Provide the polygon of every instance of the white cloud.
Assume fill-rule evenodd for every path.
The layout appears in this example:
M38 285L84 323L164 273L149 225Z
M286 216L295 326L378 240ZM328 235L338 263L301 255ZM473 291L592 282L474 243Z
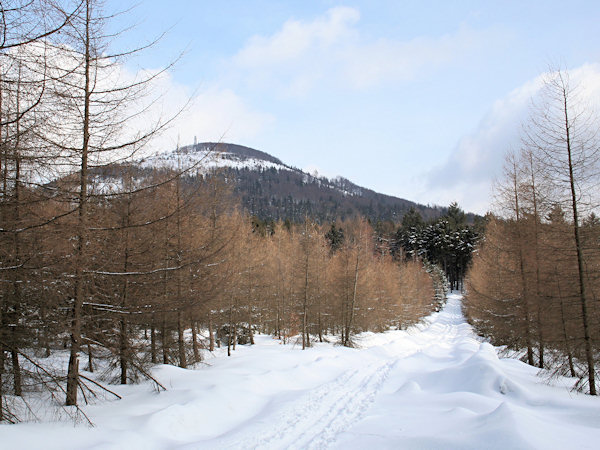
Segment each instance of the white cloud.
M436 203L445 204L453 200L459 201L466 209L483 213L490 208L491 188L494 178L500 175L506 153L512 149L519 149L522 124L529 114L532 100L539 93L545 73L519 87L500 100L496 101L474 131L460 139L448 158L442 165L434 169L429 175L426 190ZM580 94L593 110L600 110L600 64L587 64L569 71L571 81L580 87Z
M329 9L325 14L310 21L288 20L277 33L267 36L253 36L231 60L236 71L242 72L244 80L254 85L271 89L275 87L285 95L300 96L305 94L321 82L325 83L328 87L342 85L348 88L366 88L388 82L409 81L423 73L472 55L493 41L504 37L495 30L479 31L461 27L454 33L436 37L420 37L406 41L390 39L371 40L358 32L359 10L347 7Z
M252 110L233 90L212 87L200 91L187 110L178 121L176 128L185 142L192 142L194 135L201 141L213 141L221 139L234 142L243 142L254 137L275 120L271 115Z
M244 142L254 137L275 120L271 115L254 110L239 96L232 90L213 85L201 88L194 94L188 86L177 83L169 73L165 72L152 82L151 91L160 93L160 97L147 99L153 103L148 113L132 122L129 128L138 130L146 128L151 121L176 117L164 132L150 143L145 152L151 152L174 148L177 144L186 145L193 143L195 137L201 142L218 140L237 142ZM137 75L129 74L130 78Z
M398 41L387 39L381 39L375 42L360 42L347 48L344 56L345 64L345 76L353 87L368 87L382 82L393 81L406 81L414 79L424 72L430 71L468 56L489 43L490 40L496 39L496 31L478 31L461 27L454 33L436 37L419 37L406 41Z
M225 141L242 142L252 139L274 121L273 116L255 110L231 89L211 85L200 88L194 93L189 86L176 82L170 72L159 69L132 70L116 61L100 67L95 80L97 93L94 97L95 105L101 104L92 113L103 113L99 116L98 131L94 136L100 144L107 145L135 140L136 136L145 135L159 123L170 122L163 132L158 135L141 151L145 154L174 148L179 141L182 145L192 144L195 136L200 141ZM12 50L21 53L21 57L30 56L31 61L38 61L40 55L49 52L57 77L71 71L75 83L83 83L82 75L75 70L80 64L76 53L68 51L69 47L45 47L38 42ZM79 120L64 110L65 117L55 113L56 126L53 131L60 136L55 138L65 140L69 134L60 127L69 128L68 120ZM102 106L100 101L119 100L119 107L111 109ZM105 131L104 121L110 121L116 125ZM77 143L80 137L76 135L73 139ZM115 157L124 155L117 151ZM65 88L60 83L57 88Z
M307 56L317 48L325 48L333 46L342 40L350 38L354 33L351 26L359 20L360 14L356 9L345 7L338 7L329 10L325 15L307 23L295 20L289 20L285 22L280 31L269 37L259 36L252 37L243 49L234 58L234 62L243 67L255 67L262 68L266 66L275 66L288 63Z

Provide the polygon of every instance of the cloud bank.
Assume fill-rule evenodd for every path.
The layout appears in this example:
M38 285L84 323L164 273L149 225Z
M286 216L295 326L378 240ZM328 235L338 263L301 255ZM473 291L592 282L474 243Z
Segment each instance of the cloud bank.
M412 80L424 73L471 56L478 51L482 51L494 41L506 37L496 30L477 30L461 27L453 33L434 37L420 37L408 40L389 39L385 38L370 39L359 32L360 13L357 9L348 7L335 7L311 21L289 20L276 32L268 36L255 36L248 40L244 47L231 59L232 67L243 75L253 87L276 88L284 95L302 97L322 83L329 87L341 85L349 89L364 89L390 82L407 81Z
M431 171L427 181L427 188L436 199L437 203L446 204L455 200L469 210L484 213L490 208L492 182L501 172L505 155L510 149L519 149L522 126L531 112L532 100L540 91L546 74L542 74L510 92L506 97L496 101L476 128L470 133L462 137L444 163ZM600 64L587 64L569 71L572 84L578 86L582 98L593 111L600 111Z
M176 82L169 72L165 72L153 80L149 90L160 94L160 96L151 96L143 101L151 103L142 106L148 109L147 113L131 122L129 129L147 129L149 121L172 120L166 130L150 142L144 153L150 153L173 149L179 144L186 145L193 143L195 138L200 142L215 141L242 142L252 139L266 129L275 120L272 115L253 109L243 98L230 88L221 87L215 84L202 87L195 92L188 86ZM140 75L131 73L129 77L133 78Z

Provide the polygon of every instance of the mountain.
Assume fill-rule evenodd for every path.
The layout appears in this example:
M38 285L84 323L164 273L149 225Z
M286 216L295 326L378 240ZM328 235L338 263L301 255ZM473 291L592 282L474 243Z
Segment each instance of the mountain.
M127 166L138 173L132 175L139 180L156 170L185 170L185 185L193 185L212 177L219 177L233 188L234 194L249 213L264 221L289 219L294 222L302 221L306 215L321 221L333 221L359 215L367 216L372 222L385 221L399 222L405 213L411 208L418 210L425 219L435 218L445 213L446 208L425 206L408 200L379 193L357 185L342 177L330 179L313 175L286 164L279 159L261 151L235 144L221 143L199 143L160 153ZM121 177L122 165L104 167L92 177L97 192L118 191L122 183Z
M245 209L262 220L283 220L300 221L307 215L322 221L332 221L349 217L359 214L367 217L373 221L400 221L403 215L412 207L418 210L425 219L435 218L443 214L447 208L425 206L408 200L375 192L370 189L359 186L342 177L330 179L313 175L286 164L279 159L261 151L235 144L221 143L201 143L183 147L178 150L162 153L142 162L141 166L145 168L192 168L191 172L198 176L217 176L233 184L233 190Z

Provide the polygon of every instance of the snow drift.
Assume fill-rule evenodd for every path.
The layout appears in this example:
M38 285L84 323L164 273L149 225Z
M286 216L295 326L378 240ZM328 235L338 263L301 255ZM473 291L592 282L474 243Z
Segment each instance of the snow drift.
M185 370L170 366L157 366L153 373L169 390L158 395L149 384L113 387L124 399L84 407L96 426L92 428L61 423L31 423L0 427L2 447L59 449L102 448L144 449L287 448L445 448L596 448L600 438L600 402L595 398L570 392L568 379L557 379L553 385L544 384L538 376L538 370L516 360L498 358L495 348L477 338L462 316L459 295L453 294L441 312L431 315L425 322L406 331L390 331L382 334L366 333L359 337L360 349L350 349L329 344L318 344L304 352L294 345L283 345L268 336L259 336L255 347L240 346L230 359L218 352L195 370Z

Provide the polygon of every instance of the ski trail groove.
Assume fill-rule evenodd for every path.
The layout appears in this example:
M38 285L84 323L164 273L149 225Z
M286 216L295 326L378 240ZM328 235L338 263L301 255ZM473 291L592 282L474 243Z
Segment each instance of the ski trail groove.
M290 448L298 448L319 449L324 448L334 442L337 435L347 429L354 423L360 419L365 411L374 401L377 393L387 378L391 369L395 361L378 366L375 371L363 378L354 392L349 392L345 400L342 404L335 404L329 411L324 421L319 424L320 426L316 434L311 431L302 433ZM306 436L309 440L303 440Z
M228 441L224 448L281 449L321 449L331 444L339 433L345 430L358 420L374 400L376 395L396 361L389 361L378 366L350 369L336 379L308 392L300 398L294 401L281 412L277 414L275 423L271 422L262 427L261 433L254 432L236 437L234 442Z

